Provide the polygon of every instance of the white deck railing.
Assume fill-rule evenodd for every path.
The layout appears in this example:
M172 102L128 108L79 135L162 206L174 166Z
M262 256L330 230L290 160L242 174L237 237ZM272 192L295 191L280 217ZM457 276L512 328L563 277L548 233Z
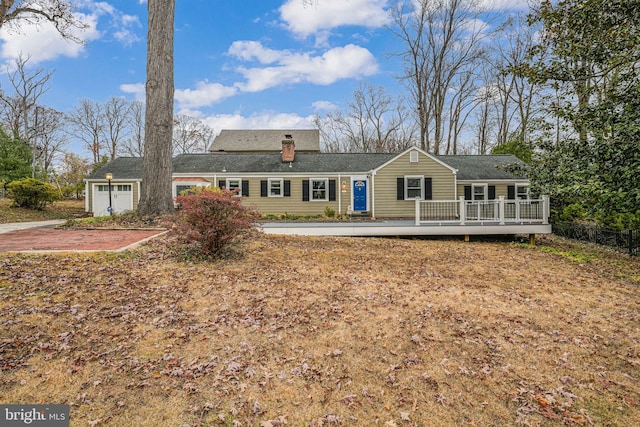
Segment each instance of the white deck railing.
M476 201L464 200L463 196L458 200L430 201L416 200L416 225L453 224L465 225L467 223L496 223L500 225L511 224L548 224L549 208L549 196L544 196L536 200L517 199L513 200L505 200L502 195L499 199L487 201Z

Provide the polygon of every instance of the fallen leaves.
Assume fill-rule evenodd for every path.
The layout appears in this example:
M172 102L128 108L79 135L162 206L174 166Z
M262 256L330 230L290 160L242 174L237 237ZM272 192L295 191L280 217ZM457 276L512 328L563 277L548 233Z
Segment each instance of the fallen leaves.
M11 256L0 258L0 396L47 396L55 392L72 404L72 415L81 423L120 424L143 406L164 415L169 425L304 426L374 425L407 426L447 424L489 425L498 419L509 425L556 423L587 425L602 423L603 416L594 409L603 402L614 402L618 425L638 415L637 352L631 344L639 337L629 322L637 322L637 289L610 282L546 254L502 244L471 245L448 241L398 241L383 239L300 239L264 237L253 242L244 256L216 263L188 264L155 254L152 246L119 255L67 256Z

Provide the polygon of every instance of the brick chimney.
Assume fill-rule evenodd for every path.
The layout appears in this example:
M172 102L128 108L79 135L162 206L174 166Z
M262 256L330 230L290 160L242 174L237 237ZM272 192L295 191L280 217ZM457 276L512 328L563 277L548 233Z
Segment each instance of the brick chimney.
M293 162L295 155L295 144L293 138L292 140L292 135L287 134L282 142L282 162Z

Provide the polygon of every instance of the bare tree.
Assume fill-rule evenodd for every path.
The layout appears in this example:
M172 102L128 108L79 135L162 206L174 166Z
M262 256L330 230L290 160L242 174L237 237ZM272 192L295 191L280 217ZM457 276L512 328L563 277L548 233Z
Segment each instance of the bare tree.
M98 102L87 99L81 99L78 106L66 116L69 124L69 134L83 142L87 150L92 153L93 166L101 163L102 157L102 151L104 147L104 143L102 139L104 123L104 112L102 107Z
M67 142L64 131L65 122L63 113L51 108L40 106L36 106L35 113L36 133L35 138L35 142L38 153L37 159L42 168L44 176L48 177L54 165L54 162L62 155Z
M15 65L7 67L9 81L14 91L15 95L0 94L3 106L3 114L7 123L15 136L20 138L33 148L32 177L35 177L35 162L36 158L35 137L35 110L39 98L49 89L48 83L54 72L39 68L32 72L27 71L27 65L29 57L25 58L20 55L15 61Z
M354 92L352 100L348 104L348 109L344 112L340 111L328 113L325 120L317 116L315 120L323 139L324 150L332 152L395 152L404 150L409 146L415 144L416 126L405 106L402 99L394 99L386 93L383 87L378 87L365 83L361 83L358 89Z
M388 28L403 43L403 50L396 53L405 62L405 72L402 78L407 84L414 102L420 130L420 144L423 149L439 155L444 141L448 138L445 133L458 127L446 125L451 112L446 109L452 105L450 98L456 91L457 78L462 74L469 73L482 53L480 42L486 36L485 27L477 25L481 12L473 0L424 0L412 1L398 0L391 10L393 25ZM454 108L472 104L461 99L453 103ZM463 111L456 111L457 116L462 117Z
M103 136L110 160L116 159L120 147L128 134L128 127L127 127L131 105L129 101L119 97L111 97L106 102L103 108Z
M60 173L58 177L60 184L64 186L70 193L74 193L76 198L80 198L81 194L84 189L84 183L83 181L91 171L91 166L88 160L73 153L65 153L63 160L60 166Z
M178 115L174 117L173 136L173 150L174 154L196 153L204 153L210 145L214 137L214 131L202 121L187 115Z
M133 157L142 157L144 153L144 120L145 112L144 103L137 101L133 101L130 105L129 113L127 117L128 136L119 147L120 154Z
M60 34L66 39L76 42L81 42L73 33L73 29L84 29L88 27L73 15L74 10L72 2L65 0L0 0L0 28L7 27L11 30L18 31L25 25L40 25L47 22L52 23Z
M138 213L142 215L159 215L171 213L173 209L171 182L173 109L174 89L174 26L175 0L148 0L147 66L145 132L143 169L140 201L138 207Z

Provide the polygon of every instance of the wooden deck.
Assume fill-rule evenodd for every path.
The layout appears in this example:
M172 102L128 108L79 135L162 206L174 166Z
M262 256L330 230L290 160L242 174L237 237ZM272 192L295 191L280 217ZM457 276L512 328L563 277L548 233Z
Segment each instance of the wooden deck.
M526 234L530 235L551 233L551 224L515 224L501 225L497 222L490 222L462 225L416 225L414 220L390 220L388 221L337 222L274 222L259 224L262 231L267 234L288 235L323 236L449 236L507 235Z

